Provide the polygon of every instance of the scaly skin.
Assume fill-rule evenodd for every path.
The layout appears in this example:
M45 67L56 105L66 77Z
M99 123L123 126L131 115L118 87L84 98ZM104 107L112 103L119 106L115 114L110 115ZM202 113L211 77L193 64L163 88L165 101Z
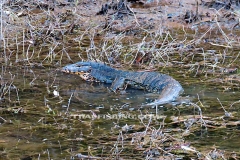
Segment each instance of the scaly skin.
M155 72L140 72L124 71L115 69L108 66L104 64L96 62L76 62L78 63L68 65L62 68L62 71L67 73L78 74L82 78L87 81L94 81L108 83L112 83L111 89L115 92L119 89L123 89L125 85L129 85L134 88L147 90L147 91L160 94L159 98L153 102L146 105L158 105L168 103L175 100L183 91L183 89L179 82L167 75Z

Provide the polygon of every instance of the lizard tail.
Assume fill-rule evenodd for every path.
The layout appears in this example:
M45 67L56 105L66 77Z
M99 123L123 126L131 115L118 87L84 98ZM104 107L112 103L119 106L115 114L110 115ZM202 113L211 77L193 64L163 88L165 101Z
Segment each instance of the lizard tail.
M144 106L149 106L160 105L172 102L173 101L183 92L183 90L182 86L179 84L180 83L174 80L176 82L172 83L169 83L165 86L160 94L159 98L153 102L147 104Z

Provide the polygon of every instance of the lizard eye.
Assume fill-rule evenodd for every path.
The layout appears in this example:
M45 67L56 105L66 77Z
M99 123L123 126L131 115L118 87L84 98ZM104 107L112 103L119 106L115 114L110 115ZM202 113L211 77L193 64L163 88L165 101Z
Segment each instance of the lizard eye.
M83 65L77 64L76 67L81 67Z

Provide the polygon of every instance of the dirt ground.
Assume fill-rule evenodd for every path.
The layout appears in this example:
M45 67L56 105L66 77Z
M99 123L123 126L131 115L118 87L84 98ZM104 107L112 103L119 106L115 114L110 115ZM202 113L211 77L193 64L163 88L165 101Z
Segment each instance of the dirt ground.
M190 29L196 31L196 32L203 28L207 28L216 23L220 29L232 31L238 29L239 29L239 12L238 14L239 5L239 1L213 1L209 0L205 1L179 0L166 1L160 0L119 0L107 1L103 0L99 1L93 0L83 0L79 1L69 0L59 0L47 1L45 0L37 2L25 1L13 1L9 0L4 3L3 8L3 26L11 24L25 25L29 30L34 29L30 27L51 27L53 31L62 29L68 33L73 33L75 29L81 29L81 30L93 28L95 29L95 34L118 34L122 32L136 33L136 30L146 30L149 32L154 32L161 29L164 32L174 29ZM26 18L29 18L29 26L27 26Z
M155 40L152 35L156 37L161 37L161 42L156 42L156 45L166 44L174 49L188 51L205 46L231 48L238 48L239 40L238 34L239 32L239 1L210 1L174 0L170 1L156 0L150 0L146 1L142 0L118 0L109 1L83 0L79 1L69 0L56 0L50 1L44 0L36 2L30 1L15 1L7 0L3 6L3 10L1 36L1 45L5 47L4 56L13 54L16 47L11 42L17 45L21 48L22 45L39 47L50 46L56 48L62 45L67 48L66 52L70 52L69 50L74 47L74 44L78 45L80 52L88 52L96 46L92 40L98 40L102 41L111 39L113 44L123 40L130 46L139 43L146 48L147 45L153 46ZM139 48L133 52L138 54L135 58L133 63L141 61L144 57L146 62L152 57L157 58L157 57L144 53L139 54L141 52ZM118 62L117 58L110 54L110 58ZM87 49L80 50L89 44L93 45ZM151 44L142 44L148 41L152 38ZM97 57L87 57L91 59L100 59ZM100 49L95 52L105 52ZM101 62L107 60L100 58ZM104 43L97 47L101 48ZM71 59L68 55L67 59ZM109 63L111 63L108 56ZM88 37L87 43L86 36Z

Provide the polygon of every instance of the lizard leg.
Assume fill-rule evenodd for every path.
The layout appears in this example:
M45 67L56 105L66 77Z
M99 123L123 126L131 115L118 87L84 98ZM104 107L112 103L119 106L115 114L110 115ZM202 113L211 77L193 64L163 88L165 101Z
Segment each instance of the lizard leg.
M116 93L118 90L125 90L127 83L126 85L125 78L121 77L116 77L114 81L112 83L111 87L110 87L112 91Z

